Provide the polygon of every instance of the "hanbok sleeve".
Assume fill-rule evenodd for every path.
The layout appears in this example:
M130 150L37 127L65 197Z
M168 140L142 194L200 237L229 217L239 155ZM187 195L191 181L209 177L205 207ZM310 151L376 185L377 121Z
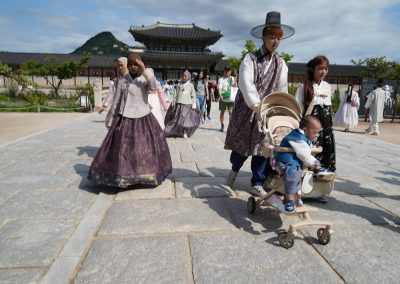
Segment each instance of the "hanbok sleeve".
M304 113L304 86L302 83L298 88L296 92L295 97L297 101L298 102L300 107L301 113Z
M147 68L143 71L143 75L146 80L148 83L148 91L151 92L155 92L157 91L156 78L155 78L153 70L151 68Z
M368 94L367 99L367 103L366 101L365 108L368 109L369 109L371 105L374 100L375 96L374 92L370 92L372 93Z
M239 87L244 99L246 103L250 108L254 110L261 102L256 87L254 83L254 66L249 54L247 54L244 58L240 66L239 71Z
M114 97L113 102L108 112L105 120L105 124L107 128L110 128L112 124L112 121L114 117L118 111L117 109L120 105L120 101L123 96L123 91L122 87L124 80L120 80L118 83L115 93Z
M279 79L277 87L277 91L282 92L288 93L288 79L287 81L288 75L288 68L286 64L283 59L279 59L283 61L283 64Z
M159 100L159 101L163 107L164 110L166 111L168 108L168 104L165 99L164 97L164 93L162 88L161 85L157 87L157 93Z
M114 100L114 96L116 91L116 87L114 83L111 87L110 85L109 91L104 101L102 106L108 110L111 106Z

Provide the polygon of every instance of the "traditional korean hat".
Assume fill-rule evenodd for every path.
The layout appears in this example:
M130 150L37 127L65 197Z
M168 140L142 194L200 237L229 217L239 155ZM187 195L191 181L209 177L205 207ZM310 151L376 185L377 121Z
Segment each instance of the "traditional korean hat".
M264 28L269 27L279 27L282 29L283 33L282 39L288 38L288 37L292 36L295 32L294 28L290 27L291 26L281 24L280 16L279 12L272 11L267 13L266 18L265 24L254 27L250 32L252 36L261 39L263 35L263 32Z

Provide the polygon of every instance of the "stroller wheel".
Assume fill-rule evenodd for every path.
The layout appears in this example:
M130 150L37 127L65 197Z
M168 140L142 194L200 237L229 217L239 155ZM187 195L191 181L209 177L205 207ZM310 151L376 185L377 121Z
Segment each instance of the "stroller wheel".
M329 233L328 231L326 235L325 232L326 229L324 228L319 228L317 231L317 236L319 241L322 245L326 245L330 242L331 238L330 234Z
M286 233L288 232L281 232L278 236L278 238L279 244L283 247L287 249L291 248L294 244L294 239L286 240L288 234Z
M248 213L253 214L255 213L256 207L256 202L254 197L249 197L248 200L247 205L247 209Z

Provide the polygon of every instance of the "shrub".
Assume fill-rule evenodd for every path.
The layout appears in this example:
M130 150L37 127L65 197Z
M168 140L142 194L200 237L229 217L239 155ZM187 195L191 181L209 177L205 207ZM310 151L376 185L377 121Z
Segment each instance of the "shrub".
M33 105L38 105L36 104L43 105L47 105L48 97L43 93L36 90L35 91L28 93L24 93L22 96L23 100L27 101L28 102Z
M288 90L289 94L293 95L294 97L298 88L298 85L291 84L288 86Z
M332 108L333 112L336 112L340 104L340 91L337 89L336 89L332 97Z
M15 99L17 97L18 93L18 84L15 80L9 79L6 82L5 86L8 90L8 95L11 99Z

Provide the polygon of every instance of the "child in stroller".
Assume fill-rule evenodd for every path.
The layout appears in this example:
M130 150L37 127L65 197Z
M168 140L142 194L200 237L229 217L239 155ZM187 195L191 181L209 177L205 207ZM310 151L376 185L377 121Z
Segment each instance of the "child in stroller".
M292 147L294 152L278 152L276 156L276 161L284 180L285 196L285 210L288 212L295 212L295 205L296 197L301 200L298 194L301 190L301 182L303 170L303 165L310 168L316 169L320 169L320 163L312 154L310 146L312 140L318 137L321 130L321 124L317 117L310 115L301 118L299 127L293 130L287 135L283 139L280 144L280 147Z
M279 166L279 161L282 169L288 164L286 160L282 158L276 159L282 153L294 153L290 156L300 156L305 150L297 152L290 144L284 147L285 143L281 143L287 136L298 128L303 128L303 131L309 128L311 133L308 138L313 138L321 128L320 124L314 127L310 121L314 119L311 117L305 118L299 126L301 114L300 108L297 102L292 95L285 93L277 92L270 94L263 99L258 117L260 117L259 126L259 130L265 133L266 137L263 149L263 157L270 159L271 169L267 180L264 185L269 192L256 200L253 196L248 198L247 209L250 214L255 214L257 208L265 206L274 208L280 212L300 217L301 221L291 224L288 230L280 232L278 238L280 245L285 248L289 248L293 246L295 237L299 234L299 229L305 227L319 225L326 226L317 229L317 236L320 243L325 245L329 243L331 235L333 232L332 223L328 222L315 220L311 219L310 213L318 210L309 206L299 206L295 211L289 212L286 207L281 198L281 194L285 194L285 177L282 178L282 171ZM308 171L305 167L304 171L299 167L299 177L295 178L301 191L296 197L297 201L301 202L301 193L306 197L317 197L331 192L335 173L319 171ZM305 162L305 166L312 165L318 169L318 162L310 157L308 154L315 154L322 151L321 147L313 148L307 147L311 153L307 152L309 162ZM319 170L324 170L320 166Z

